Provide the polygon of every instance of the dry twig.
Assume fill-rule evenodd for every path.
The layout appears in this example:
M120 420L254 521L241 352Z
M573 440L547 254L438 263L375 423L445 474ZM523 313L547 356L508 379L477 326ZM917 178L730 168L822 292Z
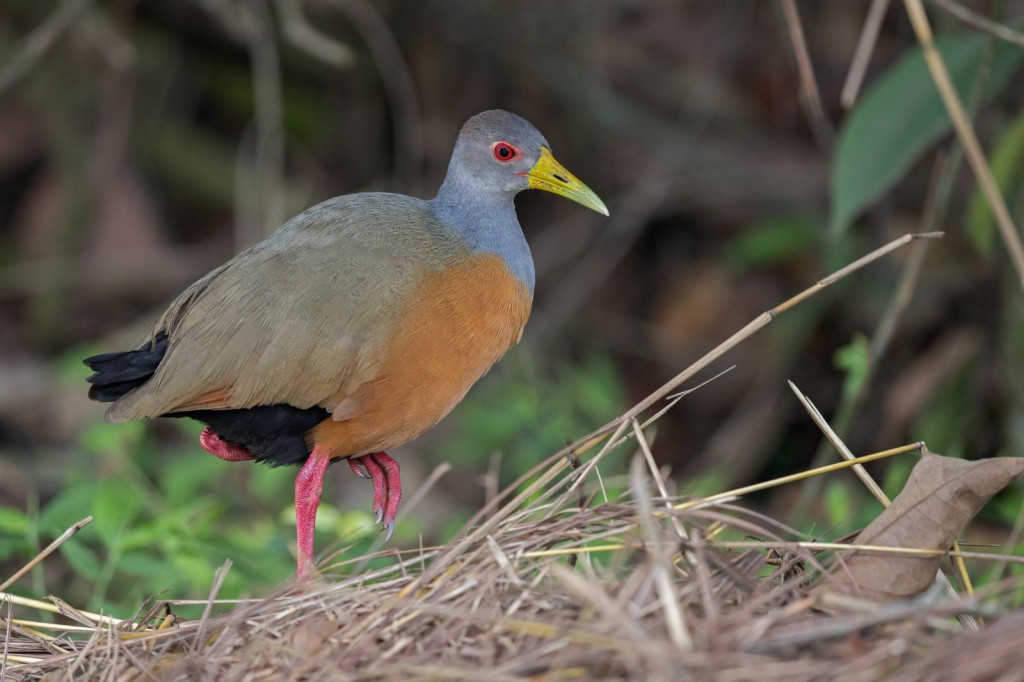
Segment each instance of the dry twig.
M924 55L925 61L947 110L961 144L993 215L1016 272L1019 283L1024 289L1024 247L1005 202L986 159L980 143L951 80L943 60L935 45L932 30L921 0L903 0Z

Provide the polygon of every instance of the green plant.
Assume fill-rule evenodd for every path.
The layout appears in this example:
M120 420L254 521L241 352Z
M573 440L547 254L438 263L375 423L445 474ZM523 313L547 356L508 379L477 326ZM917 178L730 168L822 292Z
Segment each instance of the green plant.
M98 419L82 430L72 463L63 472L64 485L37 513L8 508L0 510L0 561L19 565L73 524L91 514L95 520L62 544L57 555L42 563L36 585L89 610L129 614L147 597L163 594L181 598L202 598L208 594L215 569L229 559L234 563L219 594L225 599L264 594L290 577L294 569L291 508L293 471L250 465L231 465L204 454L195 443L201 426L186 420L166 420L155 427L142 421L111 425ZM471 395L440 451L457 464L485 462L487 454L501 448L507 455L504 473L517 476L541 457L615 414L623 401L619 377L607 356L592 352L577 365L564 364L548 375L520 353L510 375L489 382ZM326 501L320 506L317 528L324 546L347 547L352 554L364 552L379 536L368 509L338 509ZM54 364L67 381L81 382L78 348ZM469 508L447 525L443 540L455 533L472 513ZM399 524L398 536L414 537L419 531L414 518Z
M543 458L618 414L625 404L624 390L617 369L607 354L593 351L586 354L576 363L561 363L551 370L544 368L527 349L519 347L504 360L500 376L488 377L473 390L452 418L451 434L433 449L437 457L461 465L486 466L488 456L495 451L502 454L502 483L507 483L533 466Z

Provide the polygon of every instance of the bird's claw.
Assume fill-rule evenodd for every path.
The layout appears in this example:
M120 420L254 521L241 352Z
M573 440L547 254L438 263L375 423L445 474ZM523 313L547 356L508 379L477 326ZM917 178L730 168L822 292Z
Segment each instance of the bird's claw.
M374 496L372 509L375 516L375 524L382 524L382 531L386 531L386 541L393 535L398 506L402 495L399 465L395 460L383 452L348 458L349 467L357 474L372 481L374 486ZM360 464L365 470L365 475L360 468Z
M353 473L359 477L365 480L370 480L370 476L360 468L358 460L350 457L346 460Z

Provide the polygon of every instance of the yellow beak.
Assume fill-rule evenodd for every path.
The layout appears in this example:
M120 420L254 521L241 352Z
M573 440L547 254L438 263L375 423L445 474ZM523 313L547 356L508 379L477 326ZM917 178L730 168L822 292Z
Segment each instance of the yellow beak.
M538 189L554 193L574 201L608 217L609 212L602 200L591 190L560 164L546 147L542 147L540 158L532 169L525 174L531 189Z

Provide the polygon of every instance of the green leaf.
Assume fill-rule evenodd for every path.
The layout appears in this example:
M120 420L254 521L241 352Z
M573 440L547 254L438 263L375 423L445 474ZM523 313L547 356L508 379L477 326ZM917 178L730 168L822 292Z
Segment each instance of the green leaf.
M356 539L376 536L379 531L376 525L372 514L364 510L354 510L338 514L331 528L336 536L347 543Z
M0 532L16 535L24 535L28 527L28 521L25 513L18 509L8 507L0 508Z
M96 490L96 483L80 481L65 489L46 505L39 518L39 526L42 532L58 535L70 526L88 516L93 507L93 502ZM85 534L95 530L90 526L86 526L81 533Z
M245 490L246 495L251 495L258 503L266 505L271 504L276 506L283 500L287 500L292 496L293 476L289 476L287 471L280 468L272 468L264 466L250 466L248 490Z
M123 532L129 521L136 515L143 505L136 492L121 479L107 479L101 483L97 490L93 508L96 529L101 537L108 546L113 544L118 534Z
M92 580L97 577L101 569L101 563L94 553L85 545L73 537L61 545L60 551L74 571Z
M594 352L587 356L583 365L575 369L575 374L569 398L577 401L581 411L587 418L601 419L618 412L625 401L617 369L608 355Z
M159 547L163 551L172 553L178 549L181 544L208 531L210 522L210 499L199 496L189 504L176 507L161 508L152 521L136 524L125 531L120 539L121 548L126 551L138 549L148 546Z
M92 372L82 361L87 357L103 352L107 350L96 346L85 346L77 345L59 355L51 364L52 370L61 380L69 385L77 384L80 390L85 391L81 384Z
M0 538L0 561L9 559L17 555L21 558L27 560L29 549L28 544L24 539L14 538Z
M728 477L725 472L719 467L689 479L683 485L683 493L687 496L698 497L706 497L717 493L725 489L729 482Z
M176 577L176 571L172 565L166 561L155 558L147 554L132 552L121 556L117 566L119 570L131 575L148 578L147 584L151 586L172 583Z
M83 447L91 452L99 455L110 456L117 454L128 454L137 450L145 437L146 429L145 423L141 421L135 421L116 424L110 424L103 422L96 422L87 427L80 437L80 442Z
M816 245L819 220L811 217L794 215L766 219L750 225L740 236L732 240L727 246L725 256L729 267L741 274L791 260Z
M983 407L977 397L980 393L981 374L978 366L983 360L979 350L976 354L964 359L963 365L952 370L932 393L926 407L908 430L921 440L950 457L962 457L967 450L965 435L971 432L968 425L978 423Z
M225 476L230 472L229 464L207 455L195 447L192 452L177 452L166 455L166 461L158 480L158 484L167 497L166 503L173 506L191 503L199 495L223 485Z
M862 334L857 334L849 344L837 350L834 356L834 365L846 373L843 386L843 396L852 396L860 390L867 378L869 364L870 346L866 337Z
M137 524L123 534L121 538L121 548L125 550L141 548L147 548L156 545L166 531L164 525L156 521L150 521L150 522Z
M832 211L829 228L834 237L840 235L859 214L881 197L901 179L921 154L951 129L951 123L925 63L920 48L915 48L866 91L860 102L843 124L832 166ZM971 87L987 57L986 53L990 40L986 35L962 34L938 40L937 45L961 100L966 100ZM999 44L993 55L985 102L1004 88L1024 57L1024 49Z
M215 568L210 562L202 558L185 554L180 554L171 558L171 563L182 580L189 584L196 585L209 585L213 579ZM222 562L224 557L217 557L218 562Z
M890 459L881 486L886 495L891 499L896 497L903 488L917 459L909 457L896 457Z
M1024 114L1022 114L1002 132L995 144L995 150L991 157L991 168L996 181L1008 204L1012 204L1014 195L1018 194L1024 195L1020 190L1024 176ZM982 254L989 255L992 249L994 229L994 222L987 199L979 187L975 191L969 206L967 219L968 235L973 246Z
M830 526L834 528L841 528L846 529L853 515L854 505L852 496L847 485L840 481L832 481L826 486L824 498L824 505L827 519Z

